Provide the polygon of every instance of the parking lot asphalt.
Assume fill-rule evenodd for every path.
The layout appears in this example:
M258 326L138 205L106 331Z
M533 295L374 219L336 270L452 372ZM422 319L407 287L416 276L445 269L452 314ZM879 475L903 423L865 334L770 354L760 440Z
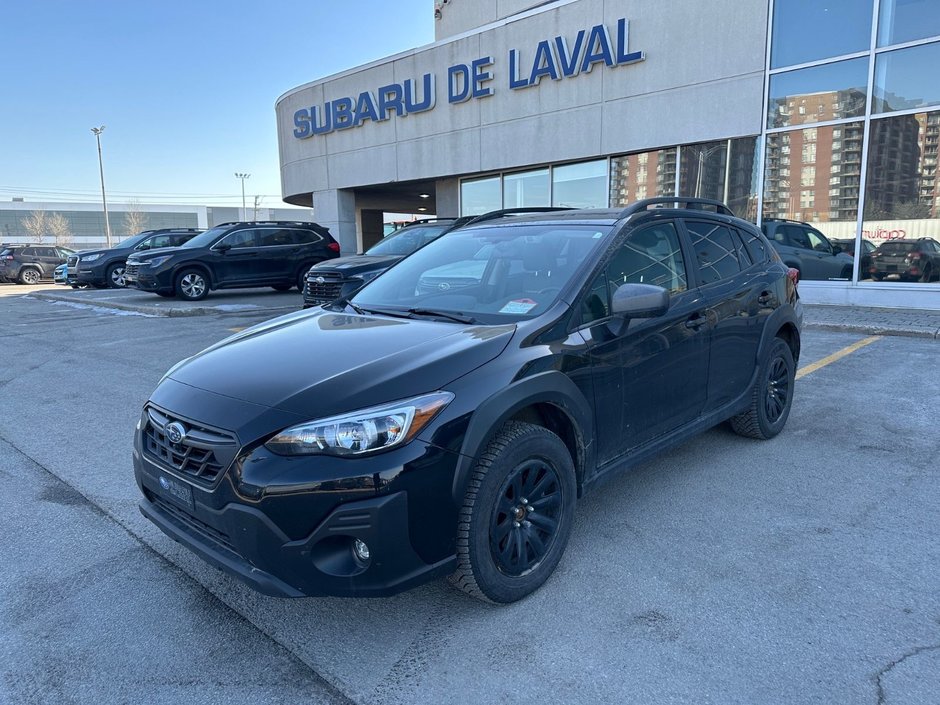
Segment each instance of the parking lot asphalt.
M575 530L559 570L539 592L511 607L481 605L439 581L392 598L278 600L257 595L173 543L139 515L130 459L131 437L141 406L168 367L232 332L273 314L249 309L181 318L122 315L107 307L72 306L15 295L0 301L0 480L16 489L0 511L0 544L8 577L0 581L3 632L0 636L0 701L68 702L55 694L68 691L73 702L123 702L138 684L123 655L154 656L162 671L184 656L174 646L215 645L204 659L223 701L224 687L235 679L276 702L328 702L329 696L361 703L487 703L523 699L552 703L929 703L940 690L940 535L935 525L940 508L940 376L936 376L937 342L921 338L881 337L847 352L867 335L805 330L801 369L834 358L800 378L787 430L769 443L749 440L718 427L608 483L579 502ZM171 687L144 699L151 702L210 702L206 683L185 669ZM50 662L65 663L83 642L85 660L52 683L42 676ZM76 504L44 507L41 495L50 484ZM90 659L89 632L122 649L100 649ZM78 505L90 516L61 516ZM106 583L87 593L94 576Z

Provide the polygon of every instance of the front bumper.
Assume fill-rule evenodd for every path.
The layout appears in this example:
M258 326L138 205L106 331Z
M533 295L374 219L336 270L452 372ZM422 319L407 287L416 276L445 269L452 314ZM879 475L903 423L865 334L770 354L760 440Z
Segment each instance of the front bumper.
M143 494L139 510L169 536L190 549L200 557L266 595L288 597L323 595L376 597L392 595L455 570L456 510L447 497L458 458L456 454L416 440L395 451L355 460L332 458L285 458L271 454L262 447L250 453L242 451L224 473L211 484L195 482L142 451L142 433L137 434L134 453L135 478ZM160 485L182 483L191 490L191 503ZM369 546L370 558L363 563L352 550L356 538Z
M125 269L125 286L151 292L162 291L172 291L172 284L168 281L164 281L160 278L148 273L142 269L134 273L128 273Z

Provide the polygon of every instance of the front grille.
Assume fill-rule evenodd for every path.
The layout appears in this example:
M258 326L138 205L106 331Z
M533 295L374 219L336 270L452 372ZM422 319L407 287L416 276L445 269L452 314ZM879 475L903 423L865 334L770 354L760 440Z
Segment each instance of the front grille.
M80 258L76 255L70 255L67 259L67 267L73 268L77 266Z
M209 539L226 549L234 553L238 553L227 534L208 525L179 508L147 490L146 497L161 510L185 528L192 530Z
M125 268L125 277L129 276L136 277L140 268L140 264L133 263L126 263Z
M226 432L195 424L189 421L171 416L151 406L147 410L148 418L144 435L144 448L147 454L155 458L165 465L191 478L202 485L209 486L222 474L235 458L238 447L237 441L233 435ZM172 423L180 423L186 432L179 443L173 443L167 436L166 427Z
M344 280L334 275L308 274L304 294L305 299L318 301L324 303L336 300L341 296Z

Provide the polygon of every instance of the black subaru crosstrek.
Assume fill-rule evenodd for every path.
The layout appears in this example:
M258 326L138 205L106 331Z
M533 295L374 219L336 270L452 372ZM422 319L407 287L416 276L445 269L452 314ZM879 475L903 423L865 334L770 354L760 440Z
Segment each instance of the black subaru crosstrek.
M68 278L73 287L90 285L96 288L121 288L125 286L124 274L126 258L132 253L177 246L181 245L204 230L195 228L168 228L144 231L126 239L111 248L81 251L68 258Z
M219 289L269 286L282 292L295 286L302 291L307 270L315 263L340 256L340 247L324 226L310 222L269 221L228 223L216 226L194 237L178 247L131 254L126 260L125 285L169 297L173 296L192 301L201 300L212 290Z
M473 596L496 602L514 602L539 587L557 567L571 532L576 500L609 473L620 472L723 421L750 438L769 439L783 430L791 408L802 318L795 277L755 226L732 216L723 204L701 199L656 197L619 210L579 210L492 220L451 232L419 249L346 300L268 321L220 342L170 369L144 406L135 437L133 460L143 514L198 555L268 595L382 596L446 575ZM453 289L421 286L427 280L460 283Z

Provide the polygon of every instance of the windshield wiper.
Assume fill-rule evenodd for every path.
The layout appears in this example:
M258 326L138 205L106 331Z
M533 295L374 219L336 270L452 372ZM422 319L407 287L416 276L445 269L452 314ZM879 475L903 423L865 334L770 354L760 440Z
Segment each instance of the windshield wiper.
M414 316L421 316L438 317L457 322L467 324L471 324L476 323L476 319L471 317L459 314L423 308L410 308L406 311Z

